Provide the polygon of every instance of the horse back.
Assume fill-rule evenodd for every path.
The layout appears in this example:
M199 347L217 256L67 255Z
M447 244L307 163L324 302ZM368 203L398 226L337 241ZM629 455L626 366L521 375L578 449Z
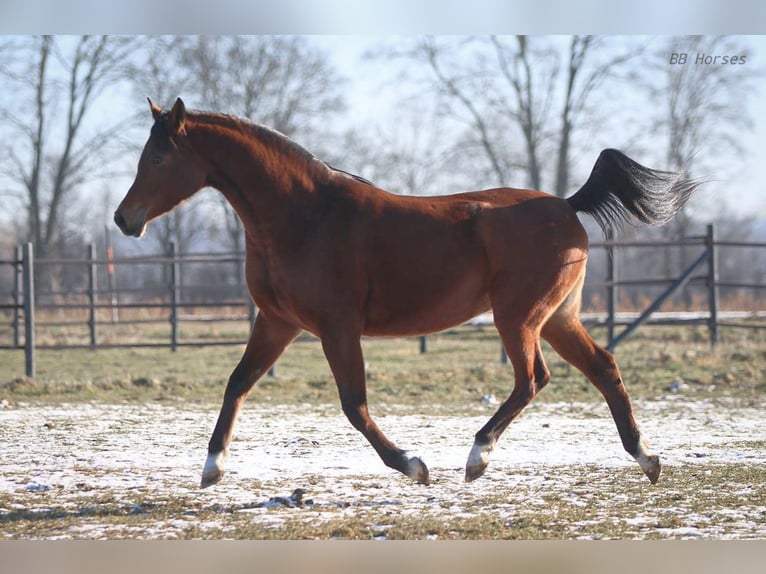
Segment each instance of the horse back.
M587 237L575 213L564 200L544 193L505 188L446 196L430 197L387 197L370 207L365 219L364 261L366 284L366 322L368 334L413 334L417 332L439 330L460 323L490 308L492 285L498 280L511 277L510 286L537 283L535 291L557 281L556 277L572 270L561 268L575 262L584 263L587 246Z

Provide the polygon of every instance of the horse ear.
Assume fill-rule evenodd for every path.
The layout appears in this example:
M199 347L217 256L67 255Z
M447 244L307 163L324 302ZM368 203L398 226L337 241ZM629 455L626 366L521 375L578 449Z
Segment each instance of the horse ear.
M160 117L162 113L162 109L151 101L151 99L147 97L147 99L149 103L151 112L155 121Z
M184 132L186 114L185 105L179 96L171 110L169 116L169 126L172 132L176 134L180 134Z

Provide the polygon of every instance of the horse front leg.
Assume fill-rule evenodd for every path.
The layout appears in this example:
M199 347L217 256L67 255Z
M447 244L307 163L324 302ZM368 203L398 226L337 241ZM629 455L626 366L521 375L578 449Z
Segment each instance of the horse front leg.
M230 376L224 395L223 404L208 446L208 455L202 472L201 488L205 488L219 482L224 474L224 461L227 455L235 421L248 394L254 385L274 363L288 345L300 332L299 328L259 312L256 318L247 346L239 363Z
M365 368L359 334L349 334L344 329L321 338L324 352L334 376L338 389L343 411L353 426L364 435L386 465L401 472L419 483L429 485L429 470L419 457L408 457L406 451L397 448L381 431L371 417L367 409Z

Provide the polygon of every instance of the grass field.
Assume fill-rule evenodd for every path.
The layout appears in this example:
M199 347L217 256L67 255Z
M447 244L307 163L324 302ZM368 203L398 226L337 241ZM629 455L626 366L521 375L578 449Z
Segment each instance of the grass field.
M36 380L25 380L23 352L0 350L0 400L97 400L104 401L145 400L218 401L230 373L240 359L243 346L183 347L175 352L163 348L46 350L38 351ZM417 339L367 339L363 341L371 403L380 402L402 404L439 403L464 404L488 394L505 397L512 389L512 372L509 366L500 364L500 343L493 326L455 329L429 338L429 352L420 354ZM757 398L766 390L766 333L759 331L733 331L717 349L710 348L704 327L677 328L645 327L618 348L616 354L630 395L636 398L656 398L675 382L692 394ZM317 340L305 334L291 345L277 363L277 378L262 378L251 396L257 401L293 403L297 401L337 402L333 380ZM600 395L580 374L544 344L544 354L552 373L552 382L536 400L600 400ZM597 329L593 336L602 340L604 335Z
M163 349L40 351L36 381L23 378L23 353L0 351L0 448L0 538L174 538L467 539L672 538L761 538L766 536L766 444L763 433L766 380L766 343L756 332L735 332L713 350L700 329L645 328L617 349L617 357L640 424L666 461L662 478L652 487L619 445L616 430L598 392L579 373L543 347L553 375L551 383L500 440L486 476L471 484L462 483L462 467L475 431L496 407L488 397L501 400L511 391L512 369L499 363L499 342L492 328L470 328L442 334L429 339L429 352L420 355L416 339L364 340L371 412L394 441L423 455L432 470L433 485L424 488L387 469L340 413L335 387L317 341L307 337L295 342L277 364L277 376L262 378L251 395L235 433L230 473L221 484L201 492L196 486L206 446L229 372L239 359L240 347L183 348L176 352Z

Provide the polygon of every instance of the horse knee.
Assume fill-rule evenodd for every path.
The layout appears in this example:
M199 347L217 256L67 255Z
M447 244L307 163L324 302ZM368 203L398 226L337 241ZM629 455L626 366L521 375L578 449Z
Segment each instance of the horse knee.
M250 374L247 368L240 364L234 369L229 378L224 394L224 399L237 399L249 392L253 385L253 377L249 376Z

